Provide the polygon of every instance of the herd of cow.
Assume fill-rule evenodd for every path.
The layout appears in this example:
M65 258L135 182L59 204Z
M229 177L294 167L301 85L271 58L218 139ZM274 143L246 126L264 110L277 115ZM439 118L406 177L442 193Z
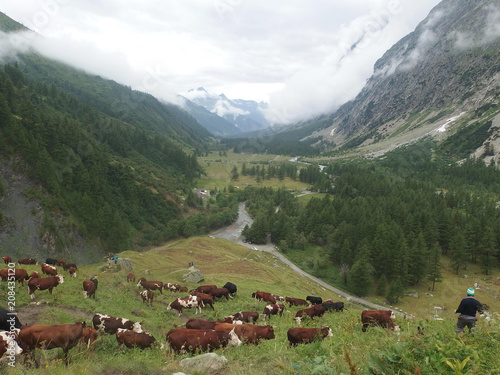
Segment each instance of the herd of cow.
M192 353L210 351L229 346L238 346L242 344L257 344L262 340L275 339L273 326L256 324L260 319L266 323L274 315L282 316L285 309L285 305L303 307L296 312L294 319L299 327L304 318L312 319L319 317L330 311L343 312L344 302L323 301L321 297L309 296L304 299L289 297L282 297L262 290L251 294L255 299L266 303L261 314L256 311L241 311L217 321L198 319L188 319L183 328L174 328L166 333L166 341L174 353ZM141 323L104 314L94 314L91 327L87 327L85 322L77 322L73 324L22 326L17 317L15 326L8 325L8 311L0 308L0 358L9 350L15 349L15 354L31 354L32 361L38 366L34 353L36 348L42 349L63 348L64 362L68 364L68 351L80 342L91 348L101 333L114 334L119 345L144 349L160 344L152 335L143 331ZM237 286L229 281L221 289L214 285L202 285L188 292L188 288L177 284L152 281L140 278L137 283L137 287L143 287L143 291L139 293L144 303L152 306L155 290L162 294L164 290L189 294L185 297L177 298L168 305L167 310L175 310L180 318L184 309L195 309L197 313L209 305L213 311L215 301L220 298L233 299L237 293ZM35 271L28 276L27 270L16 268L15 279L22 284L28 280L30 298L34 298L34 291L48 289L51 294L54 287L64 282L64 278L57 274L56 266L61 266L76 278L76 264L68 264L62 260L47 259L41 266L42 273L48 276L43 278ZM332 335L331 329L326 326L319 328L296 327L288 329L287 336L290 346L312 342ZM376 325L396 330L400 329L393 322L394 316L390 310L363 310L361 317L363 333L368 325ZM98 284L97 277L83 281L84 297L94 297ZM37 264L33 259L19 260L18 264ZM126 277L127 282L135 282L135 275L129 273ZM0 273L2 280L7 280L7 269L2 269ZM13 261L8 257L4 257L4 262L7 264ZM10 335L6 331L10 331L16 334Z

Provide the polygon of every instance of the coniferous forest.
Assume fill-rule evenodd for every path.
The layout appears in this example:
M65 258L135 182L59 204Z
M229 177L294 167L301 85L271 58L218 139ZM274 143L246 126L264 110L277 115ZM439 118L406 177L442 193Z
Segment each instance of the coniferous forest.
M265 243L270 232L272 241L285 253L291 249L304 249L310 245L324 246L329 256L329 262L349 274L350 280L361 280L360 284L351 282L350 289L360 295L365 295L373 282L397 282L406 287L420 284L425 281L433 284L440 280L441 255L448 256L456 273L467 268L468 264L477 264L487 276L500 260L500 222L499 207L500 175L495 166L486 166L483 161L467 160L461 164L452 164L436 156L430 140L395 151L378 161L333 163L323 170L323 177L311 182L312 190L319 187L313 183L328 178L330 185L325 191L324 198L311 198L304 207L288 191L249 187L243 191L247 209L255 219L253 225L245 229L245 234L253 243Z

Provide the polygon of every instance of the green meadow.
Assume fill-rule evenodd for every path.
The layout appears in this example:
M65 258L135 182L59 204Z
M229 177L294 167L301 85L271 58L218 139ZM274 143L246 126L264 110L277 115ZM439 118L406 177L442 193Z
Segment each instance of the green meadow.
M130 251L119 254L119 258L129 258L134 267L133 272L137 277L177 283L194 289L195 284L186 284L182 278L191 262L204 273L205 279L202 283L222 285L229 280L238 286L238 294L234 299L216 301L214 310L204 308L201 318L216 320L239 311L252 310L262 312L265 304L251 299L251 293L262 290L285 296L304 298L308 295L317 295L346 303L347 309L341 313L327 313L324 317L303 323L304 327L330 326L334 336L311 344L289 348L286 335L288 329L296 326L293 319L298 307L287 308L283 317L272 317L270 322L275 328L276 338L256 345L222 349L215 352L228 358L227 366L217 373L223 375L298 374L499 374L500 362L498 354L500 333L497 314L492 315L495 321L479 320L477 331L472 335L457 336L454 331L456 315L441 313L442 320L433 320L426 314L418 315L411 319L396 318L396 323L402 327L399 334L380 328L369 328L365 334L361 330L360 314L363 308L351 303L293 271L270 254L252 250L225 240L205 237L191 238L141 253ZM16 302L20 318L26 317L27 323L58 324L84 320L90 325L92 315L98 312L143 322L143 328L166 346L165 333L172 328L181 326L186 318L199 317L194 311L186 310L181 320L175 312L165 310L168 303L181 296L167 291L161 295L156 291L152 308L143 303L138 294L140 290L135 284L126 281L127 270L103 263L79 267L77 278L70 278L64 270L65 282L56 288L52 296L46 291L36 292L35 305L29 300L26 286L17 286ZM155 347L147 350L119 348L114 335L101 335L94 348L88 349L82 344L70 350L70 364L67 369L62 362L62 350L35 351L41 363L39 370L28 366L19 358L14 369L3 363L2 374L171 374L179 371L190 372L180 367L180 361L190 355L174 355L166 348ZM83 298L82 281L96 274L99 282L95 300ZM0 284L0 297L5 300L7 291L6 284ZM457 305L461 297L454 290L453 297ZM40 266L27 266L27 271L40 270ZM425 335L417 334L419 326L424 328Z

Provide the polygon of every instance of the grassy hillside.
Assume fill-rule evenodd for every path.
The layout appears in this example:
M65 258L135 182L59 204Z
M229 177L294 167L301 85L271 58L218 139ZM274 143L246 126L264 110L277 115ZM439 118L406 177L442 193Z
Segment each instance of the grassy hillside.
M452 373L444 360L462 361L469 356L465 369L470 374L490 374L500 367L498 356L500 334L498 323L478 322L479 330L474 336L456 337L454 330L455 316L444 316L444 321L429 321L419 318L409 321L398 320L402 330L399 336L376 327L362 334L359 318L361 309L357 306L347 303L348 309L342 313L332 313L303 325L308 327L328 325L332 328L334 336L323 341L294 348L287 348L286 330L295 326L292 319L298 307L288 309L282 318L273 317L271 321L275 328L276 338L257 345L215 351L229 360L227 367L220 374L260 375L264 373L283 374L299 373L334 374L342 373L361 374L375 373L394 374L423 374ZM297 274L267 253L257 252L229 242L208 237L195 237L143 253L129 251L119 254L120 258L129 258L134 265L135 275L166 282L177 282L190 288L195 286L184 283L182 277L191 261L205 274L205 283L221 285L230 280L238 286L238 295L234 300L216 302L214 311L205 308L201 317L215 319L243 310L262 311L264 304L254 301L250 295L257 290L264 290L283 295L303 298L310 293L340 301L338 296L319 287L313 282ZM88 323L95 312L105 313L143 322L143 328L164 343L166 331L183 323L175 313L166 311L166 305L177 296L169 292L160 295L156 292L153 307L149 308L141 302L135 283L127 283L125 277L128 272L101 263L89 266L82 266L76 279L65 277L65 283L54 290L53 296L38 291L36 300L40 305L28 305L26 287L17 287L16 301L20 319L25 323L59 324L85 319ZM161 374L181 371L180 361L189 355L173 355L164 349L145 350L117 348L114 335L100 336L94 351L79 346L70 351L71 364L67 370L60 361L62 353L59 349L36 353L41 360L41 370L29 369L19 362L14 369L6 368L1 372L9 374ZM99 284L96 301L84 299L81 293L82 280L98 274ZM6 300L6 283L1 283L0 298ZM417 326L424 326L426 335L417 337ZM27 271L39 270L40 266L29 266ZM194 317L194 311L185 311L186 317Z

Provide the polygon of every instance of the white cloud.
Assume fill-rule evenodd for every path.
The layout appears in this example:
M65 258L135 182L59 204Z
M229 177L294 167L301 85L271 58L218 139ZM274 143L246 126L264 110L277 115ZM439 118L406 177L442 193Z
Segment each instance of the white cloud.
M356 95L372 72L374 62L394 43L413 29L440 0L349 0L341 1L319 0L291 0L271 3L261 0L172 0L162 3L152 0L89 0L85 1L65 0L22 0L22 7L18 1L0 0L0 9L8 15L36 31L41 37L31 41L38 50L49 56L170 101L178 100L176 94L202 85L211 92L226 93L227 97L270 101L269 117L278 122L295 121L329 111Z

